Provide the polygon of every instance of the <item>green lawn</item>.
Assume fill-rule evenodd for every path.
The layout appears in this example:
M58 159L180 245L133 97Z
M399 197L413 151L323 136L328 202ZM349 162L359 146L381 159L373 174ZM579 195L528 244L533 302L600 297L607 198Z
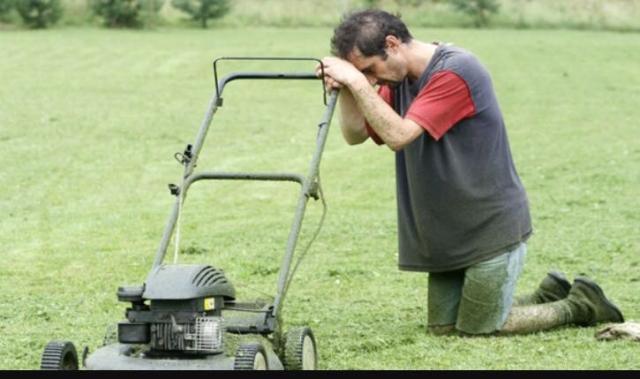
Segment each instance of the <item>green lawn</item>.
M0 269L0 369L37 370L45 343L53 339L67 339L92 351L101 346L107 327L123 319L126 304L117 302L116 291L120 285L142 284L152 264L173 203L167 184L179 182L182 169L173 157L195 138L214 90L212 61L219 56L299 56L320 58L329 52L330 28L285 29L249 28L233 29L130 31L64 28L44 31L0 31L0 140L3 194L0 198L0 244L4 261ZM475 51L491 71L507 124L515 161L530 197L535 233L529 244L527 265L518 287L521 294L533 289L551 267L572 276L583 273L597 280L629 321L640 320L640 197L640 110L640 39L637 34L576 31L413 29L416 39L449 41ZM397 270L393 153L372 143L351 147L342 141L336 118L324 150L320 174L328 210L321 232L302 261L287 297L283 314L286 325L310 325L317 338L320 369L616 369L640 369L636 341L600 342L593 337L599 327L562 329L530 336L481 339L437 338L426 334L426 276ZM212 186L196 184L185 203L180 245L191 253L178 256L181 262L207 262L224 269L240 294L273 294L299 189L293 184L227 182ZM198 167L220 170L307 170L323 108L319 81L306 82L232 83L225 92L225 104L216 114ZM300 244L303 248L320 221L322 204L310 201ZM311 66L265 62L247 69L307 71ZM245 66L228 62L221 71L245 70ZM165 259L173 260L173 244Z

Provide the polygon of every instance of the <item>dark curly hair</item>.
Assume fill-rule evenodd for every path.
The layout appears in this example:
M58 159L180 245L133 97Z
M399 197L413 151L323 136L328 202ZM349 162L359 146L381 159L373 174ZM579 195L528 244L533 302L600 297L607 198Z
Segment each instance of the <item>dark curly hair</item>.
M410 42L413 38L404 22L400 20L400 16L389 13L379 9L366 9L364 10L356 10L346 13L343 17L341 22L334 30L334 35L331 41L331 53L335 56L345 59L356 47L365 57L380 56L386 59L386 43L385 38L389 35L395 36L404 43Z

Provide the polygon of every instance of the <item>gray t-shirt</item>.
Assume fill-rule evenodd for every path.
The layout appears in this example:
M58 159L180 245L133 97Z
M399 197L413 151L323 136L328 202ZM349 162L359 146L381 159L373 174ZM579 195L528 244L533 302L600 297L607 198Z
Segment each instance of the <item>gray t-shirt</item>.
M490 75L474 55L463 49L449 45L439 45L427 68L417 82L411 84L406 81L394 90L387 89L388 100L401 116L413 119L425 128L426 132L396 154L396 175L398 218L399 269L408 271L441 272L461 269L501 254L525 241L532 232L528 199L513 162L504 122L494 91Z

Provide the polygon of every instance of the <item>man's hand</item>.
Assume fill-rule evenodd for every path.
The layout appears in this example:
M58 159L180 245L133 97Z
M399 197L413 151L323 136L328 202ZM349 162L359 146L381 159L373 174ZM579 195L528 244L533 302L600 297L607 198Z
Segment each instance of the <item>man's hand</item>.
M329 93L333 91L333 89L338 89L342 87L342 84L336 80L331 77L326 71L327 70L323 70L323 64L318 63L316 67L316 76L319 78L324 78L325 90Z
M335 57L326 57L322 59L322 65L318 64L316 67L316 75L320 78L324 74L326 88L328 92L335 88L340 88L363 78L365 76L359 71L348 61Z

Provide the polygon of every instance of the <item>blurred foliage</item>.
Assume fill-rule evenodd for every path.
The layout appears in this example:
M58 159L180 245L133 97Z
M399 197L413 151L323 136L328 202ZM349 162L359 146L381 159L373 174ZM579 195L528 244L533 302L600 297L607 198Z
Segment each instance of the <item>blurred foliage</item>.
M227 14L231 9L231 3L227 0L172 0L171 3L175 8L190 15L193 20L200 22L201 26L206 29L208 26L208 20L220 18Z
M497 14L499 11L500 6L497 0L450 0L451 6L457 11L472 17L474 26L479 28L489 26L491 20L491 16Z
M46 28L58 22L62 16L63 12L63 7L60 0L21 0L14 3L17 11L25 25L34 29L41 29Z
M146 12L148 16L154 16L164 4L164 0L91 0L91 9L95 14L103 19L103 25L109 28L138 28L145 25L143 14Z
M57 0L65 11L58 23L62 26L95 26L96 21L108 27L145 28L158 26L179 28L188 25L183 21L198 22L205 28L209 25L209 21L215 19L216 26L225 27L267 26L278 27L303 27L308 26L333 27L346 11L357 8L378 7L400 15L406 23L412 27L447 28L556 29L609 30L631 32L640 31L640 1L624 0L391 0L325 0L321 2L310 0ZM0 0L0 28L10 28L21 23L20 17L15 10L16 0ZM27 0L20 3L25 4L32 2Z
M14 4L14 0L0 0L0 16L5 15L10 12L13 8Z

